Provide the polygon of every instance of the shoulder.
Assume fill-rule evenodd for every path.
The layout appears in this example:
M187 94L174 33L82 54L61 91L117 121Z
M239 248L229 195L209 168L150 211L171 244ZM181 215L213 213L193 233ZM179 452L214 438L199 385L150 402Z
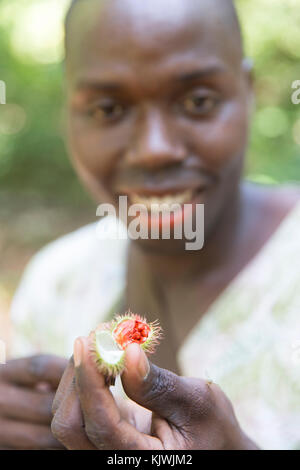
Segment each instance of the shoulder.
M36 254L29 263L24 273L23 278L24 283L29 277L33 281L39 279L39 282L48 280L48 288L51 283L58 283L60 279L74 278L78 272L82 277L87 270L91 273L107 264L107 260L110 259L110 263L122 263L126 248L126 240L118 240L113 238L113 223L115 222L110 219L87 225L54 241L47 245Z
M276 208L280 211L287 214L295 208L300 202L300 186L296 185L283 185L278 187L277 187L270 190L271 200Z
M82 261L87 257L95 242L96 224L90 224L75 231L61 237L53 241L44 247L37 253L33 256L26 269L24 275L26 276L28 272L33 273L45 269L48 273L54 269L57 273L66 271L74 266L79 259Z
M289 184L281 185L264 185L247 182L244 186L244 192L250 201L252 206L257 208L270 216L270 218L274 218L280 220L284 219L295 208L300 205L300 185L293 185Z
M116 220L111 220L107 218L77 230L52 242L35 255L28 265L13 299L11 310L11 316L15 332L12 350L15 356L38 351L48 351L56 354L67 355L71 354L73 341L77 336L88 334L90 330L102 320L124 290L126 273L127 239L118 237L114 234Z

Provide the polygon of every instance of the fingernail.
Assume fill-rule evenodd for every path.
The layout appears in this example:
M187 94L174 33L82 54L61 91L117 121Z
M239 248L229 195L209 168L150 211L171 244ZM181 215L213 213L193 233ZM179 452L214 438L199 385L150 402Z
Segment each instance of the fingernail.
M145 380L147 377L150 371L150 367L149 362L144 352L141 349L140 356L140 357L138 365L138 372L142 380Z
M82 343L81 339L77 338L75 341L74 346L74 356L73 354L74 359L74 363L75 367L79 367L81 363L82 359L83 344Z

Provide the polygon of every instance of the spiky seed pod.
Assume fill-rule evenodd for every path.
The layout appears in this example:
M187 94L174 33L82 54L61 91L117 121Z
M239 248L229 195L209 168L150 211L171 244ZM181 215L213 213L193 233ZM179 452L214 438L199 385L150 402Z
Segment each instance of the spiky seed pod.
M126 347L132 343L140 344L141 348L147 353L153 353L161 337L161 328L157 321L151 323L147 323L146 319L129 311L122 315L118 315L112 322L99 325L91 334L92 340L92 350L97 366L100 371L106 378L108 382L113 382L113 379L124 370L125 364L124 360Z

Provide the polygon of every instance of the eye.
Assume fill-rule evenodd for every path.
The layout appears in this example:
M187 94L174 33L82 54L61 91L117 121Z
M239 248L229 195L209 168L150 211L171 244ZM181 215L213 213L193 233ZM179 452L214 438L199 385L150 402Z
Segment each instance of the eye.
M89 115L94 119L101 122L107 122L116 121L122 118L126 111L124 106L118 102L112 99L104 99L99 101L93 105L89 111Z
M182 107L185 113L195 117L199 116L199 117L207 114L213 111L217 104L217 100L216 97L211 96L198 93L194 93L185 97L182 103Z

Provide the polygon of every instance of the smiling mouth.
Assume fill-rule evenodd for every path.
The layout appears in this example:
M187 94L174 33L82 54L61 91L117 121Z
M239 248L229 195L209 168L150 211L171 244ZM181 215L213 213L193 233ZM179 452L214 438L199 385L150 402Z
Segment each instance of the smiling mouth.
M156 211L160 211L164 209L172 208L173 205L183 206L185 204L192 204L199 194L203 192L205 188L197 189L188 189L179 191L175 193L167 193L163 195L160 195L132 193L128 195L131 204L139 204L145 206L149 210Z

